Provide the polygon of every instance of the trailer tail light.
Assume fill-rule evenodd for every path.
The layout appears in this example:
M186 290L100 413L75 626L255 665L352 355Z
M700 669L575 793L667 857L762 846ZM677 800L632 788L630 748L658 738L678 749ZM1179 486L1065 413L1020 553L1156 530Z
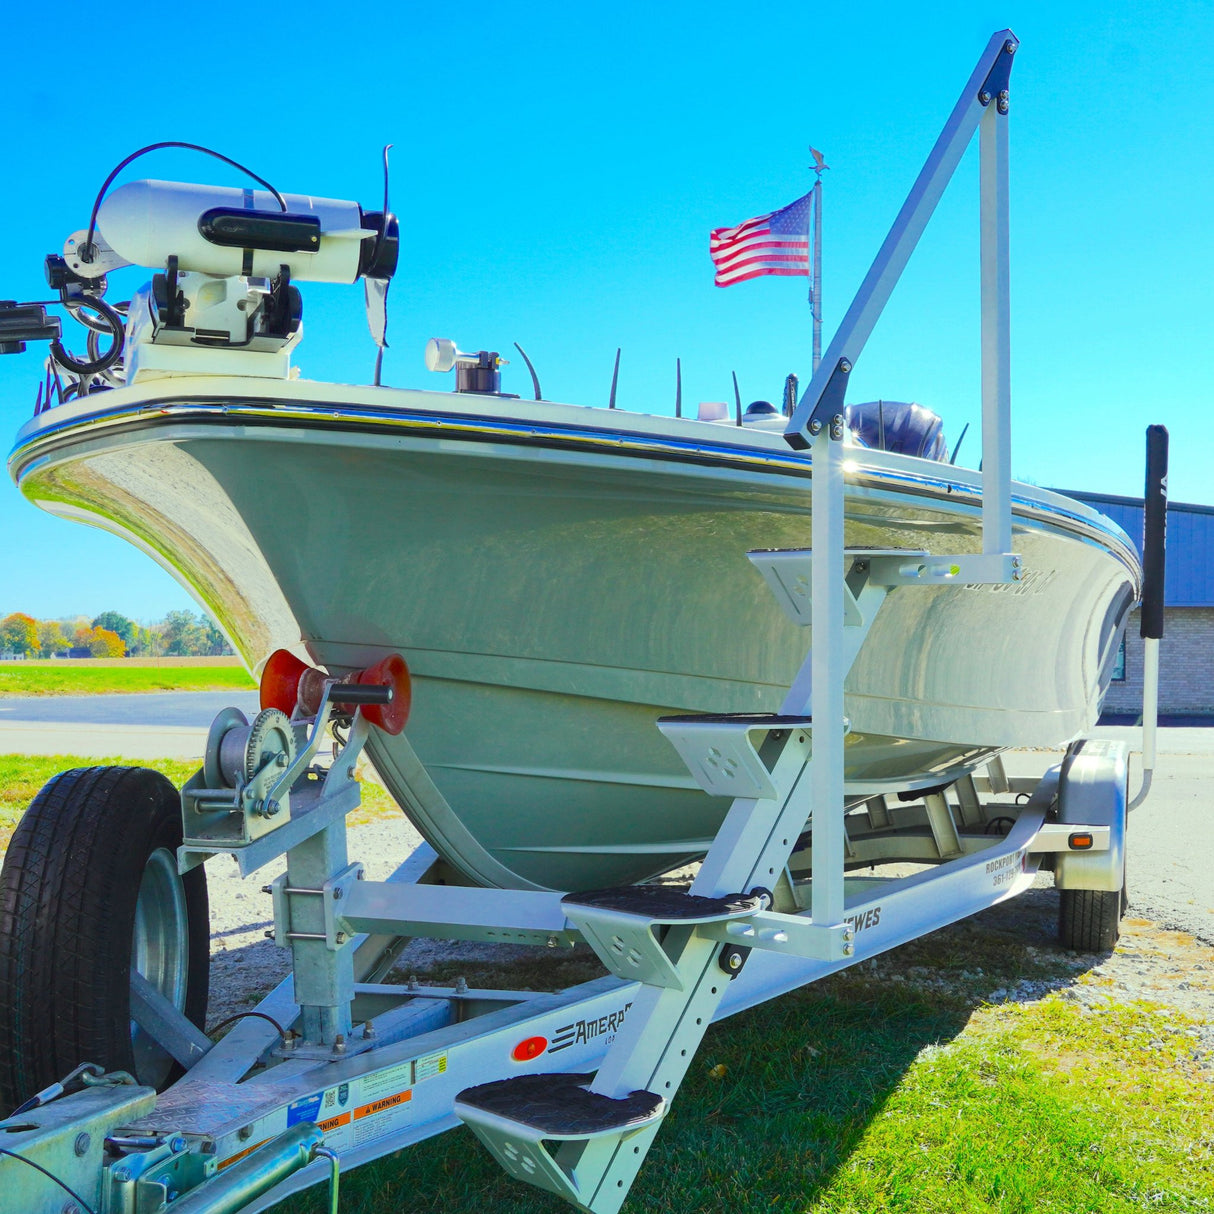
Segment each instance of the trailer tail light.
M266 662L260 681L260 702L262 708L276 708L290 716L298 709L302 716L313 717L319 709L328 675L302 661L288 650L281 649L274 652ZM340 682L351 684L390 686L394 694L388 704L364 705L361 710L367 721L394 736L402 731L407 721L411 705L411 680L407 665L402 656L394 652L368 668L343 677Z
M511 1056L516 1062L524 1062L532 1060L546 1051L548 1044L548 1039L542 1036L532 1036L518 1043L512 1051Z
M1070 834L1068 841L1069 847L1073 850L1088 850L1092 848L1094 841L1093 835L1089 832L1074 832Z

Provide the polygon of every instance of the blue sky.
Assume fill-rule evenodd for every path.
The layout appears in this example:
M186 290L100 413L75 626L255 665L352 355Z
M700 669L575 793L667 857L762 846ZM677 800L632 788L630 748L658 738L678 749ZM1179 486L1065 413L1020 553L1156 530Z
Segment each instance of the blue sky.
M605 404L615 349L621 345L620 407L672 413L675 357L682 357L685 401L729 398L735 369L745 398L776 399L786 372L809 375L810 330L804 279L764 278L723 290L713 287L707 232L788 203L809 187L809 143L825 151L824 336L835 328L990 33L1009 25L1022 40L1011 82L1013 464L1016 476L1044 485L1141 494L1143 428L1156 421L1172 430L1172 498L1214 504L1211 431L1214 130L1207 103L1214 66L1214 4L1193 3L746 4L467 4L459 6L245 6L233 12L132 2L114 11L63 3L7 15L3 55L6 101L4 189L0 190L0 298L45 298L41 259L86 221L94 193L113 165L136 146L170 138L206 144L245 163L282 189L378 204L381 144L393 142L393 201L403 229L403 263L391 289L387 384L447 388L421 361L428 337L451 336L465 348L528 349L549 399ZM978 404L977 167L972 153L964 162L853 375L848 399L916 399L943 414L950 439L975 422L959 462L976 459ZM1 478L0 614L22 609L40 617L113 608L147 621L192 601L144 555L108 535L42 515ZM296 358L307 377L366 383L374 361L358 288L304 286L306 336ZM11 438L31 413L42 351L0 359L0 430ZM232 184L241 180L215 161L167 151L131 167L125 175ZM517 356L505 371L505 390L529 393L527 373ZM114 277L110 298L124 298L139 280Z

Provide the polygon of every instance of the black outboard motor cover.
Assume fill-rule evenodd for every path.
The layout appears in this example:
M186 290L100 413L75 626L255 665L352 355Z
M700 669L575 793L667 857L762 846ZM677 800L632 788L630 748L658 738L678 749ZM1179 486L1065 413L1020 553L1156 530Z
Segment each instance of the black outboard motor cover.
M920 404L888 401L875 401L845 406L846 423L856 437L867 447L938 461L947 462L948 454L941 417Z

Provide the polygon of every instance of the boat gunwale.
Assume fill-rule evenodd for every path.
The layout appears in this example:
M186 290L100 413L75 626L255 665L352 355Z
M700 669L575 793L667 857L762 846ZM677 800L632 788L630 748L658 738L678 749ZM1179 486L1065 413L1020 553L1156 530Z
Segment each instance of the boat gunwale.
M471 442L508 442L550 449L588 452L597 446L605 454L811 479L813 462L808 452L778 451L754 443L754 435L777 433L738 428L751 442L706 441L618 426L624 418L651 418L614 410L609 415L615 427L472 413L326 400L306 400L251 392L246 394L178 393L121 401L117 406L37 424L60 407L36 416L20 430L7 462L10 475L19 487L33 466L86 436L84 432L126 433L169 423L272 428L294 423L310 430L372 433L384 429L405 429L418 438L458 438ZM848 487L914 495L954 507L981 507L980 473L905 455L856 446L849 449ZM1083 503L1051 490L1016 482L1011 504L1015 515L1039 523L1052 524L1081 537L1099 541L1140 580L1140 560L1132 540L1111 519ZM720 424L654 416L654 421L724 428ZM410 393L449 402L457 394ZM942 466L951 471L947 478L929 474ZM889 467L889 463L911 463L919 467ZM593 408L557 405L556 409Z

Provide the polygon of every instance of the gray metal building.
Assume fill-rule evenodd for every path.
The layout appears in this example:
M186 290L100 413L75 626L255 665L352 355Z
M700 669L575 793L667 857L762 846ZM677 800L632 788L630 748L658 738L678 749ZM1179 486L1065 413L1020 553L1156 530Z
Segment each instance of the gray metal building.
M1214 507L1170 502L1167 511L1167 539L1164 636L1160 644L1160 674L1159 707L1162 715L1214 715ZM1130 618L1122 658L1105 702L1105 712L1138 715L1142 702L1143 648L1139 633L1139 612L1135 609ZM1143 499L1061 490L1069 496L1088 503L1118 523L1141 550L1144 505Z

